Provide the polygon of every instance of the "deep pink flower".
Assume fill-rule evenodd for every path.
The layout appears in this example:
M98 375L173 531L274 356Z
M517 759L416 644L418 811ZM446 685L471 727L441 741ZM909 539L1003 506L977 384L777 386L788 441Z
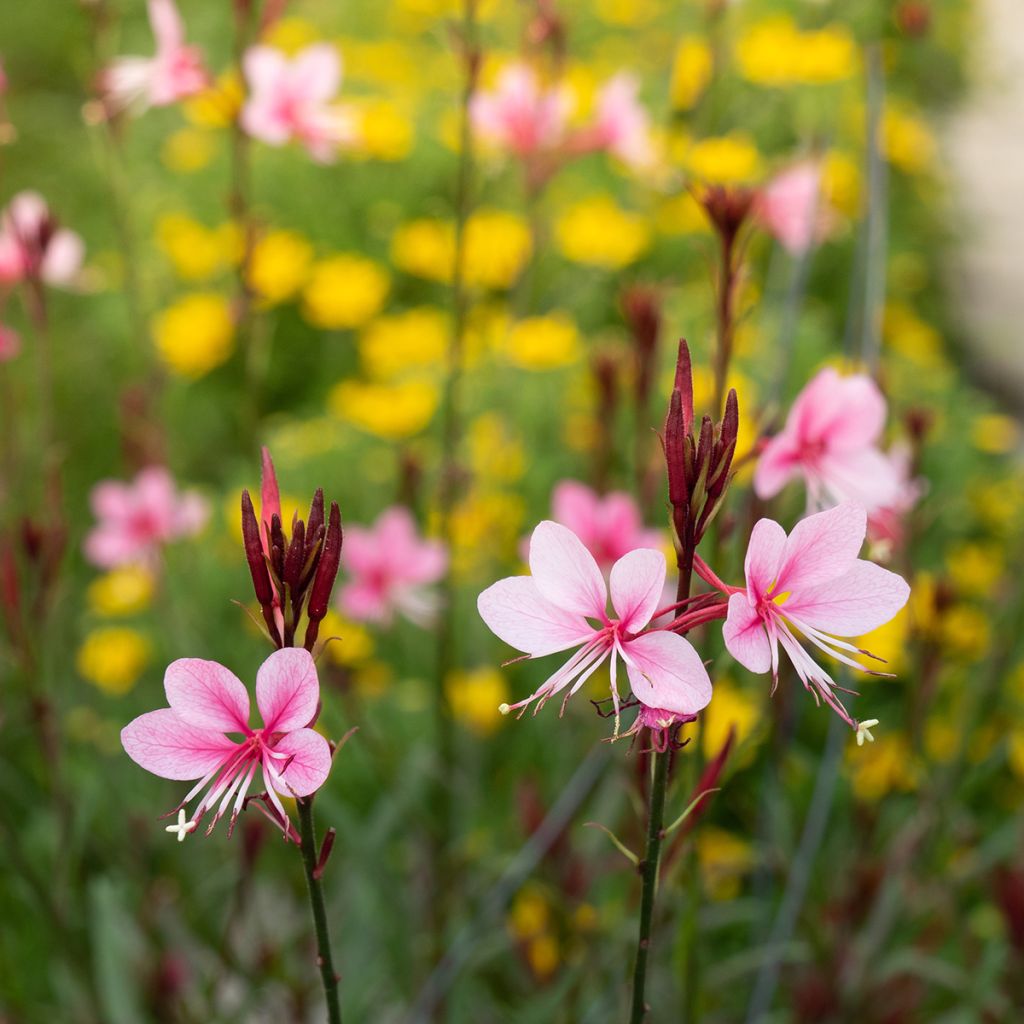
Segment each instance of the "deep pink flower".
M808 160L797 164L781 172L768 182L758 193L754 207L755 214L762 225L790 254L799 255L824 238L828 230L830 219L821 194L821 165L817 162Z
M444 576L448 562L446 549L440 541L420 539L412 514L403 506L393 506L380 514L371 528L351 526L346 529L344 551L345 563L350 579L341 589L339 597L342 611L354 620L389 625L397 611L419 625L429 624L437 608L437 596L426 588Z
M475 133L484 141L520 157L527 157L539 152L555 150L564 143L568 118L573 105L571 94L563 85L545 90L533 68L523 63L512 63L499 73L495 90L475 93L471 101L470 112Z
M617 687L617 659L624 661L634 696L646 707L691 716L705 707L712 697L711 683L700 656L683 636L666 630L646 630L660 605L666 574L665 558L660 551L639 548L624 555L612 567L608 585L589 550L569 528L547 520L536 527L531 537L529 557L531 575L506 578L490 586L478 598L478 611L490 629L502 640L533 658L573 649L575 653L528 698L502 710L524 708L536 700L538 709L551 697L568 687L566 702L603 663L610 658L612 702L618 719L620 700ZM609 590L615 618L607 614Z
M871 510L892 504L900 490L900 481L890 462L878 446L887 415L887 403L873 380L864 374L841 376L835 369L825 367L805 387L790 409L783 431L767 442L758 460L753 488L761 499L773 498L792 479L802 476L806 484L809 509L818 509L852 500Z
M130 108L139 113L152 106L167 106L200 92L210 83L200 49L186 44L184 23L173 0L148 0L149 19L157 50L152 57L128 56L116 58L100 73L99 88L110 113L117 113Z
M84 243L79 235L59 226L42 196L33 191L23 191L13 196L0 218L0 283L12 284L27 279L37 279L51 285L64 286L72 284L77 276L84 258Z
M608 572L616 561L628 552L638 548L661 548L663 539L660 531L645 528L638 506L631 496L623 492L610 492L603 497L585 484L571 480L564 480L557 484L552 495L552 518L569 529L581 540L604 573Z
M650 127L650 117L638 98L639 81L632 75L623 71L607 81L599 92L596 101L595 124L585 133L592 141L593 148L605 150L631 167L640 168L652 165L655 154Z
M249 96L241 112L241 124L249 135L273 146L281 146L293 141L302 143L314 159L320 162L331 162L335 157L339 146L353 138L352 114L344 106L333 102L341 84L342 68L340 55L334 45L319 43L307 47L290 60L282 51L264 45L252 46L244 55L243 66L249 89Z
M794 632L841 663L870 672L850 655L869 654L836 637L859 637L892 619L908 600L909 586L899 575L858 557L866 533L866 513L860 505L844 504L801 520L788 537L779 523L762 518L752 530L745 561L746 589L731 593L723 634L728 650L736 660L755 673L771 672L777 684L780 644L807 690L821 696L851 727L858 727L834 693L836 682L810 655Z
M208 502L196 492L179 493L170 472L162 467L148 467L140 472L131 484L110 480L101 482L93 488L90 499L93 511L100 523L86 537L84 548L86 556L93 564L105 568L136 562L153 563L157 558L162 544L197 533L205 523L209 514Z
M205 834L209 835L234 799L229 830L230 835L258 767L262 772L262 783L286 837L294 833L280 798L309 796L323 785L331 768L331 749L326 739L309 727L319 713L319 683L313 657L302 648L284 648L271 654L257 672L255 695L264 726L254 729L249 726L250 700L246 687L231 671L216 662L199 659L178 659L166 669L164 685L169 707L140 715L120 732L123 748L144 769L163 778L175 780L200 780L173 811L183 808L203 790L208 789L188 819L173 830L194 831L205 814L220 801ZM241 740L232 739L230 734L240 734Z
M5 325L0 324L0 363L9 361L17 357L21 350L21 340L17 331Z

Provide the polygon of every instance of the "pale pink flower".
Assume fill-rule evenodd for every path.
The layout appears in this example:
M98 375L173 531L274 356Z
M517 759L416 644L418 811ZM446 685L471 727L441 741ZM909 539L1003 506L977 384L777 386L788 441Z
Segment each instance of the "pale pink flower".
M631 496L623 492L611 492L603 496L584 484L573 480L564 480L557 484L552 495L552 518L572 531L583 543L606 575L617 560L627 553L637 548L661 548L663 539L659 531L645 527L637 504Z
M866 513L861 506L844 504L799 521L789 536L779 524L766 518L754 525L745 560L746 588L731 593L723 634L728 650L736 660L754 673L771 672L777 684L781 644L807 690L825 700L851 727L858 727L834 693L837 683L807 652L797 635L843 664L870 672L850 654L872 655L836 637L859 637L891 620L907 601L910 587L899 575L858 557L866 535Z
M397 611L416 624L428 625L439 607L436 595L428 587L443 577L448 563L447 551L440 541L422 539L419 535L412 514L403 506L394 506L382 511L372 527L350 526L345 531L344 555L349 581L339 590L340 607L353 620L390 625Z
M206 831L208 836L232 803L229 837L258 768L276 821L289 839L295 835L280 797L303 797L312 794L324 784L331 768L331 749L326 739L310 727L319 710L319 683L312 655L302 648L284 648L271 654L256 673L256 700L264 725L250 728L250 698L245 685L230 671L219 663L200 659L178 659L166 669L164 686L169 707L140 715L121 731L121 742L128 755L144 769L163 778L182 781L199 780L172 813L184 807L202 791L207 790L187 820L169 829L183 835L196 829L204 815L220 801ZM241 740L232 739L230 734L241 734Z
M252 46L244 55L243 66L249 89L249 96L241 112L241 125L249 135L272 146L281 146L293 141L302 143L314 159L320 162L329 162L335 158L339 146L354 139L353 119L350 111L343 105L333 102L340 87L342 76L342 63L337 48L325 42L307 47L290 60L283 52L265 45Z
M520 709L537 700L537 710L551 697L568 688L563 705L605 661L610 661L611 696L618 724L620 701L617 685L617 660L623 660L634 696L646 707L684 716L695 715L712 699L711 683L702 660L688 641L676 633L659 629L645 630L657 613L665 584L666 562L662 552L645 548L630 551L612 566L608 585L591 553L569 528L546 520L536 527L530 541L529 564L532 575L506 578L490 586L478 598L478 611L489 628L502 640L533 658L575 649L575 653L528 698L502 710ZM614 616L607 614L609 590Z
M157 559L161 545L197 533L205 523L209 514L209 506L205 499L195 491L178 492L173 478L167 469L153 466L140 471L133 482L103 481L93 488L90 499L93 511L99 521L84 541L85 556L95 565L106 568L133 563L153 564Z
M21 340L18 332L6 325L0 324L0 363L7 362L17 357L21 350Z
M208 86L209 78L200 49L186 44L184 23L173 0L148 0L148 15L156 46L153 57L127 56L117 58L100 73L99 88L110 113L117 113L130 108L139 113L150 107L167 106L200 92Z
M831 368L824 368L805 387L790 409L783 431L766 443L755 468L754 489L762 500L775 496L791 480L801 476L806 484L809 509L818 509L853 500L870 510L885 507L897 499L901 483L890 462L878 446L887 415L887 402L872 379L864 374L843 376Z
M471 99L470 112L475 133L485 142L505 150L521 158L557 149L564 143L568 118L573 106L571 94L563 85L545 89L533 68L523 63L513 63L500 71L495 90L477 92Z
M910 445L905 442L896 442L885 455L892 471L898 481L898 490L892 501L887 505L872 509L868 516L868 537L873 552L884 558L888 557L894 548L898 548L903 542L906 518L925 492L925 481L913 476L913 454Z
M41 195L33 191L23 191L13 196L0 218L0 283L12 284L27 279L37 279L51 285L66 286L73 284L81 267L84 256L84 243L79 235L60 226Z
M791 254L800 255L824 238L830 226L830 218L821 193L822 172L820 162L804 161L781 172L768 182L758 193L754 206L755 213L762 226Z
M623 72L614 76L604 84L597 96L595 123L585 134L595 149L605 150L634 169L650 166L654 162L655 153L651 132L649 114L638 98L639 82L633 75Z

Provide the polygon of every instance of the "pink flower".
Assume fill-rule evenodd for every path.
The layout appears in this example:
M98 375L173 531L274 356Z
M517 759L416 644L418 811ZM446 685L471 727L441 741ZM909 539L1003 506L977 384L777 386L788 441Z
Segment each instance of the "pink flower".
M802 475L807 488L809 509L817 509L853 500L870 510L887 506L897 498L901 486L898 475L878 445L887 415L887 403L873 380L865 375L842 376L830 367L819 372L804 388L791 408L782 432L767 442L761 454L754 477L754 488L760 499L775 497L790 480Z
M870 672L849 654L871 655L836 637L858 637L888 622L906 604L910 588L900 576L858 557L866 533L866 513L860 505L844 504L801 520L788 537L780 524L766 518L759 521L752 532L745 560L746 589L731 593L723 634L728 650L737 661L756 674L771 671L777 684L780 643L807 690L821 696L851 727L858 727L834 693L836 682L813 659L793 631L841 663Z
M0 323L0 363L7 362L17 357L21 350L21 340L19 334L13 329Z
M105 568L136 562L153 563L157 558L162 544L197 533L205 523L209 514L208 503L196 492L178 493L171 474L163 467L150 467L141 471L130 484L110 480L101 482L94 487L90 498L93 511L100 523L86 537L84 548L86 556L93 564Z
M603 571L607 573L619 558L637 548L661 548L662 536L659 531L644 527L639 508L631 496L623 492L611 492L603 497L584 484L571 480L565 480L557 484L552 494L552 516L554 520L570 529L583 543Z
M167 106L202 91L210 83L201 52L197 47L186 45L184 24L173 0L148 0L149 20L156 44L156 51L153 57L126 56L117 58L100 73L99 87L109 111L115 114L131 107L140 112L151 106Z
M371 528L353 526L346 529L344 553L350 580L340 591L340 607L351 619L389 625L397 611L416 623L424 626L430 622L437 608L436 596L425 589L445 575L448 559L444 545L438 541L421 540L411 513L404 507L394 506L382 512Z
M568 117L573 105L571 95L564 87L543 89L535 71L526 63L512 63L499 73L496 89L490 92L479 92L472 97L470 111L474 130L482 140L522 158L544 151L556 150L564 142Z
M572 530L547 520L538 525L531 536L529 559L531 575L506 578L495 583L478 597L478 609L486 624L500 639L533 658L576 649L568 661L550 676L531 696L504 710L524 708L536 700L538 709L552 696L569 687L566 702L606 660L610 660L611 694L617 722L620 702L617 686L617 661L623 659L634 696L647 707L678 715L694 715L711 701L711 684L703 662L688 641L676 633L658 629L643 631L655 616L663 593L666 571L665 557L659 551L648 549L631 550L613 565L608 586L594 558ZM615 618L607 613L609 589Z
M654 148L651 136L649 115L637 97L639 83L633 75L623 72L612 77L601 89L596 100L597 109L595 123L587 134L592 136L594 148L606 150L621 161L634 168L650 166L654 159Z
M825 237L829 227L829 218L821 193L821 165L813 161L803 161L778 174L761 189L755 201L755 214L762 225L791 254L800 255Z
M247 134L272 146L280 146L292 141L301 142L316 161L329 162L334 159L338 146L353 139L352 117L344 106L331 103L340 88L342 73L341 59L336 48L326 42L307 47L290 60L280 51L265 45L252 46L244 55L243 66L250 93L241 113L241 123Z
M913 462L911 447L903 441L892 445L886 455L890 467L898 482L897 494L888 505L872 509L868 517L868 537L874 553L883 559L889 557L893 549L899 547L903 542L906 517L921 498L925 490L925 482L912 476Z
M38 279L50 285L66 286L73 283L81 267L84 255L84 244L80 236L69 230L60 227L42 196L33 191L23 191L12 197L0 220L0 283L14 283L27 279Z
M284 648L271 654L256 673L256 699L264 725L255 729L250 728L250 697L243 683L228 669L216 662L199 659L178 659L167 668L163 684L170 707L142 714L121 731L122 745L129 756L144 769L163 778L175 780L199 780L171 814L208 789L188 819L168 831L193 832L205 814L221 801L205 833L209 835L234 798L228 834L232 831L258 767L262 772L262 783L286 837L295 835L280 798L309 796L323 785L331 768L331 749L326 739L309 727L319 713L319 684L313 657L303 648ZM232 739L229 734L241 734L242 740Z

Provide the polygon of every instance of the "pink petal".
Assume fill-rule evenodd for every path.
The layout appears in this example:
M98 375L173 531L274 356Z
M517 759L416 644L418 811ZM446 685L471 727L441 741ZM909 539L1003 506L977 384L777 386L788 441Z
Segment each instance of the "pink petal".
M359 525L352 525L345 528L342 558L346 569L352 574L364 574L376 570L381 563L382 557L381 545L373 531Z
M584 484L571 480L564 480L557 484L552 493L552 513L554 519L574 532L590 548L597 531L595 525L600 501L595 492Z
M85 246L81 237L76 233L66 229L59 229L47 244L40 268L40 273L43 280L52 285L66 285L72 283L80 270L84 259Z
M172 51L178 48L184 43L185 35L183 22L173 0L148 0L148 10L150 23L156 43L158 52Z
M169 665L165 673L164 684L169 704L183 722L201 729L248 733L249 697L244 684L229 670L217 662L201 659L190 658L176 660Z
M700 657L689 642L678 634L660 630L646 633L622 644L633 694L645 705L682 714L695 714L710 702L712 695L711 681Z
M779 608L781 614L834 636L853 637L867 633L890 621L905 604L911 589L902 577L873 563L857 559L852 569L841 577L820 585L802 590Z
M172 709L161 709L139 716L121 730L121 740L126 753L140 766L158 776L174 780L189 780L201 778L214 770L236 750L238 745L218 731L199 728L184 722Z
M134 511L134 502L132 493L126 485L116 481L103 481L94 486L90 495L90 504L95 515L102 519L120 519L127 518Z
M391 611L388 592L378 583L370 581L356 581L343 586L339 594L339 604L346 615L358 622L388 622Z
M331 752L327 740L312 729L304 728L289 733L276 742L273 749L275 753L288 755L291 759L282 774L287 787L284 795L307 796L319 789L327 779L331 766Z
M260 512L261 522L269 526L274 514L281 518L281 505L279 489L275 470L271 456L267 447L263 446L261 450L261 503ZM282 527L288 529L290 525L282 522Z
M546 600L568 611L588 617L603 619L606 612L607 592L603 576L593 557L576 535L561 524L543 520L533 531L530 544L530 569L537 588Z
M835 502L851 501L864 506L869 511L892 504L899 498L903 482L897 469L881 450L872 447L854 450L833 452L822 456L819 462L818 471L824 485Z
M660 551L649 549L635 549L616 561L610 572L610 589L612 603L625 631L635 632L646 626L660 605L666 576L666 564L664 556Z
M289 732L306 726L314 719L319 701L319 683L315 664L310 653L302 648L285 648L276 651L269 656L257 672L256 685L256 699L267 732Z
M760 616L745 594L737 593L730 596L727 617L723 627L723 637L727 648L734 659L754 673L765 673L770 670L772 663L771 645L762 620Z
M321 102L329 100L337 93L341 82L341 59L337 49L329 43L319 43L306 47L292 61L290 71L291 86L295 95L305 101Z
M100 525L91 531L84 540L83 551L88 561L101 568L111 568L128 563L143 560L152 550L151 545L144 543L117 525Z
M776 579L787 539L784 529L774 521L766 518L758 521L751 533L745 560L745 574L748 590L754 602L765 595Z
M847 503L808 517L797 523L787 540L777 572L776 594L792 592L797 596L804 588L813 587L840 577L851 569L864 542L867 519L863 506Z
M481 617L495 635L516 649L537 657L578 646L593 636L594 630L582 616L559 607L542 596L533 578L520 576L499 580L479 595L477 605Z
M785 432L768 441L758 459L753 482L755 493L763 500L768 500L780 492L800 471L800 462L798 452L789 433Z

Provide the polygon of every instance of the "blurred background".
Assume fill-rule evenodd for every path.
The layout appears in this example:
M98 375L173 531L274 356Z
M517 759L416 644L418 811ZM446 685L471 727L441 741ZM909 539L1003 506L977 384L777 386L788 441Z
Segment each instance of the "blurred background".
M715 570L738 584L750 525L765 513L791 528L806 508L799 484L766 503L751 490L759 447L821 366L873 375L889 403L884 447L904 461L908 500L871 540L871 554L912 583L909 607L864 643L888 661L893 678L857 677L853 713L882 721L863 748L785 672L776 693L725 654L717 628L695 638L715 683L715 697L673 762L669 815L682 813L701 769L716 767L718 791L666 846L648 988L650 1020L987 1024L1020 1019L1024 998L1023 486L1019 457L1024 371L1017 247L1022 209L1021 16L1013 0L590 0L578 3L435 0L179 0L180 19L140 0L41 0L0 9L0 914L0 1022L300 1022L325 1020L298 854L261 815L178 845L159 819L185 792L130 762L118 734L134 716L164 705L163 669L180 656L218 659L250 685L269 648L236 600L255 609L241 542L239 492L259 490L261 444L274 453L286 522L322 486L368 557L343 564L320 663L323 733L335 740L357 725L314 804L319 827L338 829L324 881L347 1021L600 1022L626 1019L639 896L637 873L594 822L641 850L649 759L642 742L617 741L584 698L516 721L496 709L531 694L555 664L515 663L476 615L478 592L522 567L523 540L575 481L579 515L597 522L611 493L671 557L659 440L679 337L693 349L697 414L717 412L719 383L737 388L741 417L736 476L714 537ZM403 551L443 542L448 570L404 579L377 518L390 511L407 526ZM715 196L744 210L731 264L707 208ZM724 380L714 378L726 274L734 339ZM587 685L593 699L607 695L606 671ZM318 45L319 75L299 64ZM277 53L256 67L254 45Z

